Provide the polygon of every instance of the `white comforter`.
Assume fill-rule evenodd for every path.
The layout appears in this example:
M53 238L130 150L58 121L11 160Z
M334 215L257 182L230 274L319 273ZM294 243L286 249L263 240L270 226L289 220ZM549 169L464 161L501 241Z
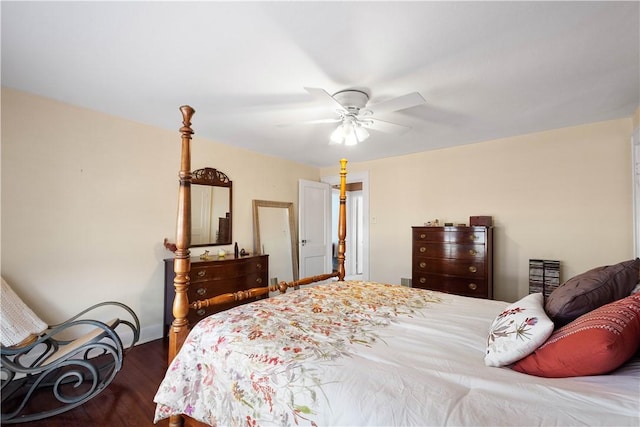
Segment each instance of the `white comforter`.
M488 330L492 321L508 303L463 297L396 286L359 282L343 282L312 287L235 308L203 320L194 327L182 349L168 370L155 398L157 404L156 421L174 414L185 414L211 425L420 426L430 425L477 426L568 425L640 426L640 362L637 358L612 374L603 376L551 379L530 376L504 368L486 367L483 361Z

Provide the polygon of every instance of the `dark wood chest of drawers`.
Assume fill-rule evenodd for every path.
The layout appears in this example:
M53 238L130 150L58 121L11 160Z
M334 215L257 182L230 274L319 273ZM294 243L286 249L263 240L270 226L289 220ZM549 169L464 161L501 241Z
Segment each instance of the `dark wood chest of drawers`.
M471 226L421 227L415 225L412 229L412 286L461 295L492 299L493 293L492 251L493 237L493 227Z
M200 300L223 294L268 285L268 255L257 255L237 258L230 256L208 260L202 260L198 258L191 258L190 285L187 293L189 302ZM175 293L173 282L175 277L173 259L165 259L165 266L164 336L166 336L173 320L172 305ZM252 301L246 300L241 302L228 304L214 308L209 308L189 311L188 319L191 327L203 318L211 314L228 309L236 305Z

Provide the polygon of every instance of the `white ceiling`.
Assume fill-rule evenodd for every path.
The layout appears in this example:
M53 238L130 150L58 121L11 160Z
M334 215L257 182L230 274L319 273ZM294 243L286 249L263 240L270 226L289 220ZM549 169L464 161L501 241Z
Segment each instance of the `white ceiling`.
M640 103L640 2L169 2L0 2L2 46L2 85L174 131L180 127L179 105L188 104L196 109L192 127L198 136L311 165L332 167L341 156L353 161L364 161L580 124L631 116ZM414 91L421 92L428 104L378 117L413 128L405 135L393 136L372 131L370 139L354 147L328 146L328 138L335 124L280 126L310 120L334 117L334 111L305 92L304 87L320 87L331 93L348 88L359 88L371 93L370 105Z

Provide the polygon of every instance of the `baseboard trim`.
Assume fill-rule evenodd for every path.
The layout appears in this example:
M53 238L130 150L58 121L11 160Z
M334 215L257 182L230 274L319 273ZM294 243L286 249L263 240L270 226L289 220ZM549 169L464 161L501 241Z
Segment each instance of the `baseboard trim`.
M163 324L156 324L148 326L145 327L141 327L139 340L136 345L142 344L159 339L163 337ZM128 329L123 328L117 331L120 335L124 345L128 345L131 341L133 337L133 332Z

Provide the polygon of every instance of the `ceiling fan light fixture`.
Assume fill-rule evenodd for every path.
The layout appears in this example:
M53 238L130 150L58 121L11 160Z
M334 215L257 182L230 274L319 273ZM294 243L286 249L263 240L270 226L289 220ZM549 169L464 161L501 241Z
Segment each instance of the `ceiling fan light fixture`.
M370 136L368 131L358 122L352 118L346 117L340 125L334 130L330 136L330 143L331 145L344 143L346 145L351 146L356 144L365 140Z
M345 146L350 146L357 145L358 141L355 131L353 131L345 136L345 141L344 139Z
M351 131L345 135L345 145L351 146L356 144L365 140L369 137L369 133L358 123L356 123L351 127Z
M333 145L341 144L344 142L345 136L345 135L342 124L341 124L331 133L330 138L330 144Z
M362 126L359 123L355 130L358 141L361 142L367 139L370 135L368 131Z

